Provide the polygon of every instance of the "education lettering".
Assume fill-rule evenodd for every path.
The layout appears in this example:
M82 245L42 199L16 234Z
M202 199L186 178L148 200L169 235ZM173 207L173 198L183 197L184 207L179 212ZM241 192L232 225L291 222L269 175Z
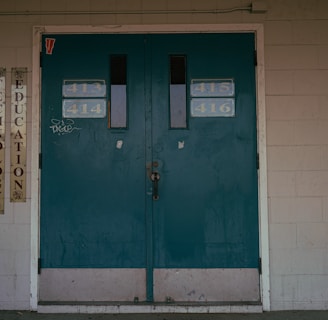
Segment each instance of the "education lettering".
M27 94L27 68L12 68L11 105L11 161L10 184L10 196L11 202L26 202L26 116Z

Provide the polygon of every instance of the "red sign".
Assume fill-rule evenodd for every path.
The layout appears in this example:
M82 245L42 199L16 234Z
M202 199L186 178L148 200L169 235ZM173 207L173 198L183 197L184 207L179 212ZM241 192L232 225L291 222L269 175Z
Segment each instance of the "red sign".
M46 50L46 54L51 55L52 55L56 39L52 38L46 38L45 41Z

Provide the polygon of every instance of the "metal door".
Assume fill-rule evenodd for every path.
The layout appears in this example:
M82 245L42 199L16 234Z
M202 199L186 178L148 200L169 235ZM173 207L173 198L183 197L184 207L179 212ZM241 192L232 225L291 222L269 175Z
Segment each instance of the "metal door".
M42 69L41 182L41 254L40 299L50 301L185 301L198 302L221 301L259 301L257 179L256 156L256 120L254 46L254 35L240 34L115 35L47 35L43 37Z

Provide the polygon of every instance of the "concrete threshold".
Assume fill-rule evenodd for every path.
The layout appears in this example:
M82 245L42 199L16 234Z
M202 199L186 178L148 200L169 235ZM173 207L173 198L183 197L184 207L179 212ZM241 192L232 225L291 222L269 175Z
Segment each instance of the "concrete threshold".
M124 303L118 302L116 303L112 302L108 303L104 302L39 302L37 311L40 313L85 313L92 314L90 313L107 314L134 314L141 313L145 314L160 313L190 313L188 314L197 313L259 313L263 312L262 304L257 302L229 303L182 303Z

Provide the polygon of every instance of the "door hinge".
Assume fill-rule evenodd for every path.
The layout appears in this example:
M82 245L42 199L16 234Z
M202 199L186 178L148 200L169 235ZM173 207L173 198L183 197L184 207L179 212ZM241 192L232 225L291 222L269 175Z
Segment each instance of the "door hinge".
M258 171L259 169L259 165L260 167L259 160L259 153L257 153L256 158L256 167Z
M258 64L257 54L257 50L255 50L254 53L254 65L257 66Z
M259 273L261 276L262 272L262 261L261 257L259 257L258 266Z
M42 167L42 153L39 153L39 168L41 171Z
M38 258L38 275L42 274L41 273L41 258Z
M42 68L42 52L40 52L40 56L39 61L40 59L39 64L40 62L40 68Z

